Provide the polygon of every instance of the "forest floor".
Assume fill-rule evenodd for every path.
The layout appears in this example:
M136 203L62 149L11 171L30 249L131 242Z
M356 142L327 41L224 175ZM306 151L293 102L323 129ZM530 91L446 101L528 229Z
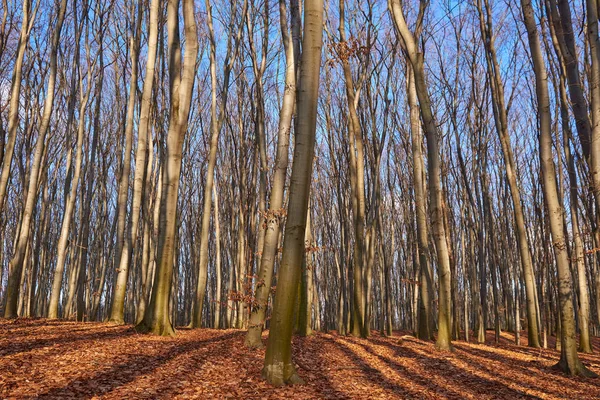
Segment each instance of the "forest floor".
M299 374L307 384L292 387L274 388L264 382L260 376L265 350L247 350L243 344L244 332L238 330L180 329L174 339L137 334L131 326L117 326L99 323L79 323L38 319L23 319L8 321L0 319L0 399L44 398L163 399L180 398L219 399L224 398L247 399L392 399L396 398L439 399L535 398L550 399L600 399L600 379L571 378L550 368L559 357L558 351L518 347L512 344L512 335L503 334L500 345L493 345L493 332L488 332L488 343L483 346L456 340L454 353L436 351L432 342L425 342L400 333L388 338L375 333L367 340L324 333L317 333L307 338L294 338L294 358ZM600 374L600 339L595 338L593 355L580 355L585 364Z

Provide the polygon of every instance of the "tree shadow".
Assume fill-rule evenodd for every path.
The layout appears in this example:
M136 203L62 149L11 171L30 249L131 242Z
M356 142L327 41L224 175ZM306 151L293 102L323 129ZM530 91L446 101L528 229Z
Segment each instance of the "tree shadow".
M525 396L531 396L512 388L508 387L504 383L487 379L473 374L442 359L432 358L425 354L418 353L408 347L400 346L378 339L373 340L376 344L390 348L396 356L411 357L422 359L433 360L437 363L443 362L450 366L449 368L460 371L460 374L468 374L467 379L469 383L473 380L481 380L485 381L490 385L504 388L515 392L514 395ZM530 368L534 367L545 368L545 367L510 358L493 352L468 346L463 343L455 343L455 347L457 352L463 352L467 355L471 354L482 358L486 360L494 359L503 363L509 368L514 370L517 369L523 374L531 377L535 380L539 380L539 376L536 376L536 372ZM493 373L486 369L483 364L467 357L458 357L460 361L470 365L475 370L485 371L488 374ZM553 391L546 387L537 386L528 381L526 389L530 389L554 395L560 398L565 394ZM504 379L511 379L511 377L504 376L500 371L494 372L504 377ZM520 383L521 386L525 383Z
M85 332L97 332L99 328L112 330L120 328L126 331L127 327L120 325L110 325L102 324L90 325L82 328L81 325L49 324L40 324L31 328L26 326L18 327L15 329L8 329L0 333L0 340L14 340L15 338L28 337L34 337L37 335L47 335L49 334L57 337L62 335ZM0 324L0 329L3 327Z
M392 381L378 369L372 366L360 356L344 342L345 338L341 338L333 343L351 360L353 364L359 367L357 370L372 384L379 386L385 390L389 390L400 396L418 398L422 396L422 394L412 388L400 385ZM419 385L423 386L420 382Z
M98 340L103 340L119 338L135 335L137 334L133 328L123 329L123 326L115 326L114 328L106 327L107 330L102 332L94 331L87 334L82 334L79 330L67 331L65 336L64 332L60 332L57 337L45 338L19 342L11 342L9 341L7 345L0 347L0 357L8 356L31 351L40 348L59 345L67 345L71 346L73 343Z
M319 368L317 371L310 369L299 363L297 357L293 360L298 364L301 377L306 374L316 372L315 378L310 380L310 384L313 385L323 399L337 399L341 400L352 399L349 395L337 389L335 384L336 382L335 377L331 377L331 370L336 368L327 367L324 369L320 366L329 365L329 361L323 355L328 353L328 349L325 346L313 349L308 354L315 357L317 361L312 364L318 364ZM330 336L322 339L327 342L325 343L329 346L335 347L336 343L334 338ZM300 338L298 346L308 347L304 338ZM297 351L295 354L299 354Z
M182 343L174 341L173 346L164 346L159 353L154 355L136 354L128 354L127 361L111 366L106 370L87 376L75 379L63 387L53 388L39 394L37 398L70 398L79 396L89 398L96 396L106 395L127 384L133 382L136 378L150 374L164 364L180 355L194 351L203 346L226 341L240 333L233 332L217 337L204 340L194 340ZM160 392L164 387L153 387L153 392ZM170 385L176 383L176 377L171 377ZM145 396L155 398L157 394ZM193 368L200 368L202 365L197 365Z
M490 395L489 389L501 390L502 396L509 398L538 398L523 391L512 388L500 382L476 375L452 363L444 358L431 357L425 354L419 353L407 347L399 346L394 345L381 340L374 340L376 344L390 348L395 356L421 360L425 369L444 371L437 376L447 377L451 377L452 384L457 386L462 382L462 390L469 388L473 395L482 396ZM410 376L414 381L429 382L421 375L416 375L407 369L392 358L373 352L372 349L366 349L371 346L359 343L364 348L374 354L381 360L389 364L395 370L401 370L406 376ZM464 393L462 393L450 388L442 388L451 391L453 395L464 397ZM481 369L481 366L471 362L470 364L476 369ZM467 362L464 358L460 358L461 361ZM545 388L539 390L546 392Z
M489 350L465 346L461 346L460 350L467 354L469 354L486 359L492 358L511 365L511 368L520 370L523 373L532 377L532 378L539 379L538 373L534 370L532 368L540 370L544 373L568 382L574 379L585 379L579 377L577 378L569 377L562 372L552 367L558 360L555 358L551 358L546 355L538 356L537 354L520 352L518 353L534 357L543 358L543 359L531 361L526 361L508 357ZM540 391L549 392L548 388L539 388ZM464 360L472 364L474 364L474 360ZM554 391L553 393L560 396L562 394ZM551 365L544 364L541 362L550 362Z

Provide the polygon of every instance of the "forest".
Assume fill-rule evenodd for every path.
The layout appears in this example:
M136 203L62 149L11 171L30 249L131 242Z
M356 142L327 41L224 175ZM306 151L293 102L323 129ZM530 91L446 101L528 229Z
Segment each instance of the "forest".
M600 0L0 0L0 398L225 398L380 399L405 398L600 399Z

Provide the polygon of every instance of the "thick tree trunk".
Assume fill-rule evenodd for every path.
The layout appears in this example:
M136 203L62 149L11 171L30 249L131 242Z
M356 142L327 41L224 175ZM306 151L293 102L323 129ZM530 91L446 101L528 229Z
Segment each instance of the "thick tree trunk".
M298 120L290 189L288 212L284 238L283 253L274 303L270 331L263 372L263 376L269 383L278 386L288 383L298 383L302 381L296 373L291 356L291 341L293 325L292 316L301 270L302 259L305 251L304 242L315 143L323 26L324 5L322 0L306 0L304 12L304 31L302 61L299 78L300 84L298 99Z

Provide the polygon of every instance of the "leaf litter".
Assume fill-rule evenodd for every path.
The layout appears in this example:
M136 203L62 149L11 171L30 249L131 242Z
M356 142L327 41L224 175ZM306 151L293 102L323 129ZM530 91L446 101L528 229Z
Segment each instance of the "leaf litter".
M436 351L433 342L419 340L402 332L386 337L374 332L370 338L364 339L319 332L307 338L293 337L294 362L305 384L280 388L271 387L261 377L265 349L249 350L244 345L244 330L179 329L175 338L165 338L139 334L130 326L35 319L21 319L10 321L0 319L0 399L44 398L48 399L377 399L600 399L600 379L569 377L551 368L561 355L554 349L536 349L513 345L511 334L503 333L499 345L493 343L493 332L489 332L486 345L455 341L453 353ZM579 354L582 361L595 372L600 373L600 339L594 338L594 354ZM548 344L554 346L553 337ZM267 333L262 337L266 344Z

